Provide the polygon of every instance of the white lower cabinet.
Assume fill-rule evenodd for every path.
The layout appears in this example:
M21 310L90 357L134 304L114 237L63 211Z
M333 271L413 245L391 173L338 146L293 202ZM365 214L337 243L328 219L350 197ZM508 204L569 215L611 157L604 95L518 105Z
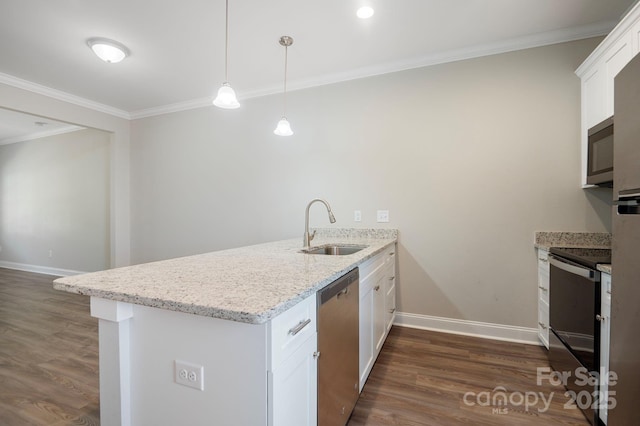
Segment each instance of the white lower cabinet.
M598 395L600 399L599 412L599 416L603 423L607 424L609 397L609 391L608 387L609 371L610 335L611 301L611 275L602 272L601 277L601 312L600 331L601 335L600 348L600 385ZM616 398L612 397L612 400Z
M538 336L540 340L547 349L549 349L549 287L550 275L548 257L548 251L542 249L538 249L538 281Z
M395 254L396 246L394 245L360 265L360 273L359 292L360 296L359 311L360 322L359 337L360 342L359 349L359 369L360 376L359 385L361 391L384 343L395 317L396 306L395 265Z
M316 296L313 295L272 320L271 324L271 367L268 372L268 398L269 426L311 426L317 424L317 357Z
M274 426L289 425L294 426L315 425L317 421L317 362L315 356L317 346L315 338L309 338L286 360L273 371L269 372L269 397L271 412L269 424Z

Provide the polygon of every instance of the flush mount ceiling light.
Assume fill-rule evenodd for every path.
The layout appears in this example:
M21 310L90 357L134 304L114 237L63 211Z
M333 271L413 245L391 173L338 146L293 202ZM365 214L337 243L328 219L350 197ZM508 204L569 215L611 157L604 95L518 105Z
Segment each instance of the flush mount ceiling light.
M87 41L88 45L97 56L102 60L108 63L117 63L121 61L129 55L129 50L122 44L112 40L101 38L92 38Z
M367 19L373 16L374 14L374 10L372 7L368 6L361 6L357 11L357 16L361 19Z
M288 52L288 47L293 44L293 38L288 36L282 36L279 40L279 44L285 47L285 58L284 77L283 108L283 115L281 119L278 123L276 128L273 133L280 136L289 136L293 134L293 132L288 121L286 117L286 92L287 74Z
M225 25L225 79L222 85L219 89L216 97L213 101L213 104L218 107L225 109L235 109L241 107L237 99L235 92L228 82L228 33L229 35L228 26L228 17L229 15L228 0L226 0Z

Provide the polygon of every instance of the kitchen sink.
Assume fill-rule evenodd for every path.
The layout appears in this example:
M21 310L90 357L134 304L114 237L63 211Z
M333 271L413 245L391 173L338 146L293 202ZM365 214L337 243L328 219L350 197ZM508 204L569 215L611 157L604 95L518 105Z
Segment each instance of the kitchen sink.
M360 251L369 246L361 245L346 245L327 244L320 246L316 247L312 247L308 249L304 249L300 252L308 254L331 255L348 255L353 254Z

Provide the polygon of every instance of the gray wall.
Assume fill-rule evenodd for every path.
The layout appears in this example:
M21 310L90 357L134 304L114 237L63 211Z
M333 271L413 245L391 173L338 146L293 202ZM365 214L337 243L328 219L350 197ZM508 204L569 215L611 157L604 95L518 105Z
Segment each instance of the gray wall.
M110 268L110 171L109 133L88 129L74 132L23 142L0 146L0 257L0 261L56 269L79 271L94 271Z
M324 197L332 204L337 220L336 227L374 227L376 209L389 209L391 222L385 226L400 229L398 309L404 312L529 327L536 324L536 261L532 238L535 230L609 231L611 191L586 191L580 188L580 85L574 71L601 39L590 39L423 68L292 92L288 97L289 119L296 135L285 139L271 134L282 111L280 95L245 100L238 111L203 108L137 120L132 123L131 171L132 217L132 259L135 263L292 237L302 238L305 204L314 197ZM329 226L326 214L320 206L313 206L311 226ZM353 210L362 209L363 222L353 223Z

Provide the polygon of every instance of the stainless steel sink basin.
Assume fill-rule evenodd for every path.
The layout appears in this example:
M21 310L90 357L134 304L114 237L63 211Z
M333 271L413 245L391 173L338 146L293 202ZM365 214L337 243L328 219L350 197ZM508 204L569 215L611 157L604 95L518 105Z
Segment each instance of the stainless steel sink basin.
M321 246L304 249L300 252L308 254L331 255L348 255L353 254L360 251L369 246L361 245L345 245L327 244Z

